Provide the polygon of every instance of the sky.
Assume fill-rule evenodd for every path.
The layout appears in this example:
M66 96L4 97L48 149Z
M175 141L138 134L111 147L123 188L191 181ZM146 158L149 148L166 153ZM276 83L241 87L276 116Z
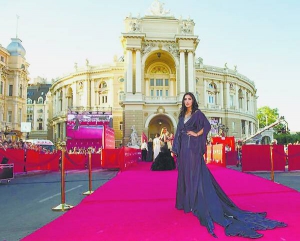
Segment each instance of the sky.
M258 107L268 106L279 110L280 116L284 116L292 132L300 131L300 112L297 106L300 102L300 76L299 72L300 48L300 0L211 0L207 1L197 0L174 1L170 0L159 0L164 4L164 8L176 17L186 19L190 17L195 23L194 33L200 40L195 56L203 58L203 64L224 67L225 62L232 70L236 64L238 72L246 76L255 83L258 97L257 101ZM0 43L5 49L16 35L22 40L22 44L26 51L26 59L30 64L29 71L31 80L38 76L46 78L50 81L73 71L75 62L79 67L85 65L85 59L89 60L90 65L99 65L112 62L115 55L119 57L123 55L120 39L121 34L124 30L124 20L130 13L134 17L145 15L154 0L107 0L0 0L1 19L0 24Z

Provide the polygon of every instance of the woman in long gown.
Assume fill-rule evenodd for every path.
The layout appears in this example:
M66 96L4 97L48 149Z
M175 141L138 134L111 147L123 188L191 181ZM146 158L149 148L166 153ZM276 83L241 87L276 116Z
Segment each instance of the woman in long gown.
M153 162L158 155L160 151L161 146L160 142L161 143L159 138L159 134L158 133L154 136L156 137L153 139L153 149L154 153L153 160Z
M153 160L153 143L152 138L149 138L148 145L148 150L146 160L148 162L152 162Z
M214 221L225 228L225 232L227 236L239 236L251 238L258 238L264 236L256 232L256 230L261 230L272 229L276 227L286 227L285 223L272 220L266 218L266 213L255 213L239 209L228 197L221 188L207 167L204 160L203 156L206 151L206 139L211 127L209 122L203 113L198 109L198 105L193 94L188 91L183 97L179 120L173 144L172 151L177 157L178 169L178 175L176 199L176 208L188 212L192 212L199 219L201 224L207 227L209 233L216 237L214 231Z

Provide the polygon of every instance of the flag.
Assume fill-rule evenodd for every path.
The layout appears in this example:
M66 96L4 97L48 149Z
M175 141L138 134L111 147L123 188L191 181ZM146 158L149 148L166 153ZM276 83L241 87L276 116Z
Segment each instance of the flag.
M148 139L144 132L142 132L141 139L141 143L145 142L144 141L144 139L147 143L148 141Z

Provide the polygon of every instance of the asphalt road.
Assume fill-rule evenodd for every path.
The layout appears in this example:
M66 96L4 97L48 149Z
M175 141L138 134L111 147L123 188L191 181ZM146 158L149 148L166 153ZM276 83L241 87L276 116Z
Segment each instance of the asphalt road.
M298 191L300 191L300 171L290 172L287 171L287 166L285 172L274 172L274 182L276 182L294 189ZM258 176L266 179L271 180L271 172L245 172L245 173ZM231 166L226 166L229 168L239 171L241 171L241 167Z
M0 241L17 241L33 232L63 214L65 212L52 211L52 208L61 204L61 177L59 172L52 173L15 177L10 183L2 182L0 185ZM75 206L80 203L82 199L87 197L81 193L88 191L88 170L82 171L70 171L66 173L66 204L73 205ZM112 178L118 173L116 171L95 170L92 174L92 189L94 190Z

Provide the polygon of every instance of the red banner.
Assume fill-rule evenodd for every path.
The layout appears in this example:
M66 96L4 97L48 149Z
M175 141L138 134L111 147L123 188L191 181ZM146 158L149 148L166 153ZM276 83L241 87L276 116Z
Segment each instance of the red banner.
M270 145L243 145L242 150L242 171L271 171L271 162ZM274 171L285 171L285 158L284 149L282 145L274 145L273 148L273 163Z
M300 170L300 145L289 145L288 148L288 170L291 171Z

